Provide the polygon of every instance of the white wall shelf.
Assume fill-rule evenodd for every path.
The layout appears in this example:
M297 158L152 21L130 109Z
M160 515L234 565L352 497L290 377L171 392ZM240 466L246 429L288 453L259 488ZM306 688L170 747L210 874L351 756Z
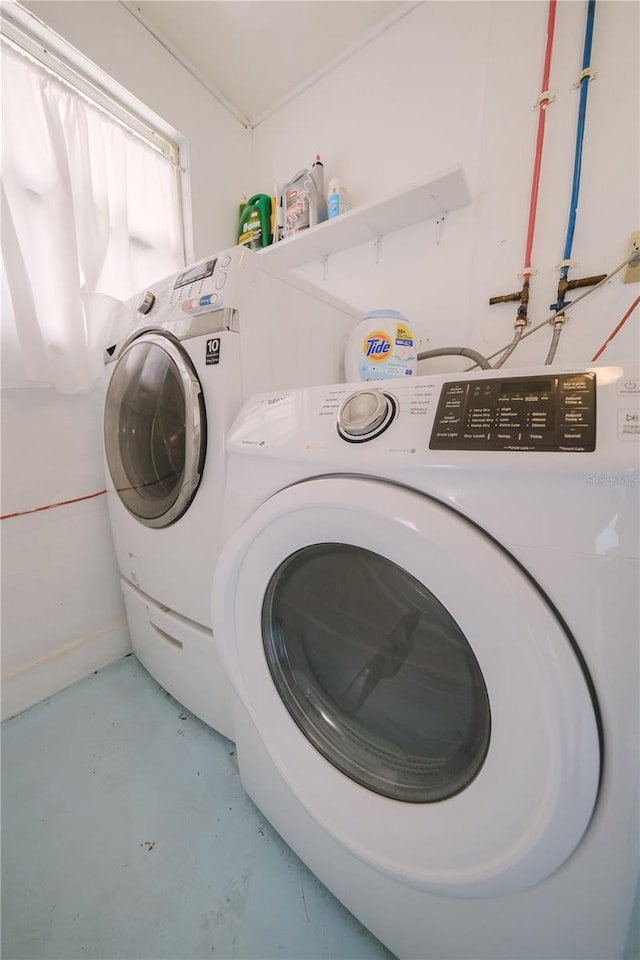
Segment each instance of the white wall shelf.
M422 221L434 218L443 218L447 213L471 203L471 197L462 167L458 166L441 172L425 180L402 189L380 200L354 209L264 249L261 254L272 258L283 266L292 268L339 252L370 240L375 241L387 234Z

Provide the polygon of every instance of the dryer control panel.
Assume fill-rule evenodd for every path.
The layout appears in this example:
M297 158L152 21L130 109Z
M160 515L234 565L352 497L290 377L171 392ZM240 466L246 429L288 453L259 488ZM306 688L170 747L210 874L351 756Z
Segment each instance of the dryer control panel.
M429 446L435 450L549 451L588 452L595 450L596 422L596 374L587 372L572 374L551 374L547 376L458 380L445 382L442 386Z

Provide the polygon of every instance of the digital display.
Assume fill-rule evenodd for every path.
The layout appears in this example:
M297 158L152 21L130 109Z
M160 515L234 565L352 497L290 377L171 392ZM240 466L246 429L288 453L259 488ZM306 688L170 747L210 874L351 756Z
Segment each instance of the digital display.
M527 393L536 396L542 393L550 393L552 386L551 380L511 380L500 383L500 394L510 396L519 396Z
M214 258L189 269L178 276L174 285L174 290L181 287L200 280L212 275L218 258Z
M487 379L448 382L443 385L430 441L430 449L469 450L505 450L574 451L587 452L595 449L596 404L594 373L560 374L556 377Z

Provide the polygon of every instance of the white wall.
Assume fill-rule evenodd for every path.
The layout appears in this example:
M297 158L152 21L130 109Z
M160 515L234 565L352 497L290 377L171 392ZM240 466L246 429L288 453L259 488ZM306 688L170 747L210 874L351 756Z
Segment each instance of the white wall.
M76 503L2 520L2 718L9 717L131 650L108 523L104 495ZM105 489L99 453L102 407L101 396L65 397L50 389L2 390L3 424L3 472L2 515L92 494Z
M511 340L517 304L488 306L488 297L520 291L537 123L535 103L540 95L548 8L546 2L426 2L254 131L254 180L283 182L320 152L325 165L325 182L334 174L349 183L355 204L370 202L451 165L463 163L473 197L472 205L448 215L439 244L434 220L385 236L378 265L371 243L329 258L327 281L318 262L300 268L300 272L363 309L390 307L403 310L428 348L461 343L489 354ZM640 229L639 168L638 4L610 0L597 3L592 63L599 75L589 87L580 200L570 279L606 273L623 261L632 231ZM579 92L571 88L581 69L587 2L558 3L550 86L557 99L548 108L533 263L530 316L534 323L547 317L556 298L558 275L554 268L563 258L572 173ZM557 361L588 361L639 293L637 285L623 285L620 276L570 312L557 355ZM638 311L601 358L614 361L638 355ZM546 328L525 341L509 361L510 366L544 362L550 337ZM434 360L422 363L421 372L436 368L459 369L466 362Z
M2 523L2 717L11 716L127 652L130 646L104 495L64 506L6 519ZM245 187L249 166L250 134L117 2L33 2L28 8L188 139L193 203L194 255L197 259L228 245L236 230L237 197ZM102 387L87 396L64 397L47 387L8 388L5 384L21 381L16 369L2 379L2 515L11 514L92 495L104 489L102 453Z

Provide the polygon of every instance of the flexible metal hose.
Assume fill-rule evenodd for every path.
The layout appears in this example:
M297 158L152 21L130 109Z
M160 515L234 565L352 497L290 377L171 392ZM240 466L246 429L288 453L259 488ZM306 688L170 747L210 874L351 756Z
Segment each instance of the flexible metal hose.
M500 368L512 354L522 338L524 327L519 325L516 329L512 340L498 361L494 364L494 368Z
M473 360L475 364L483 369L491 369L491 365L485 357L471 348L457 347L446 347L429 350L417 354L418 361L434 357L445 356L460 355Z
M547 356L545 360L545 365L549 365L553 362L562 330L563 323L556 323L554 326L554 330L551 342Z

